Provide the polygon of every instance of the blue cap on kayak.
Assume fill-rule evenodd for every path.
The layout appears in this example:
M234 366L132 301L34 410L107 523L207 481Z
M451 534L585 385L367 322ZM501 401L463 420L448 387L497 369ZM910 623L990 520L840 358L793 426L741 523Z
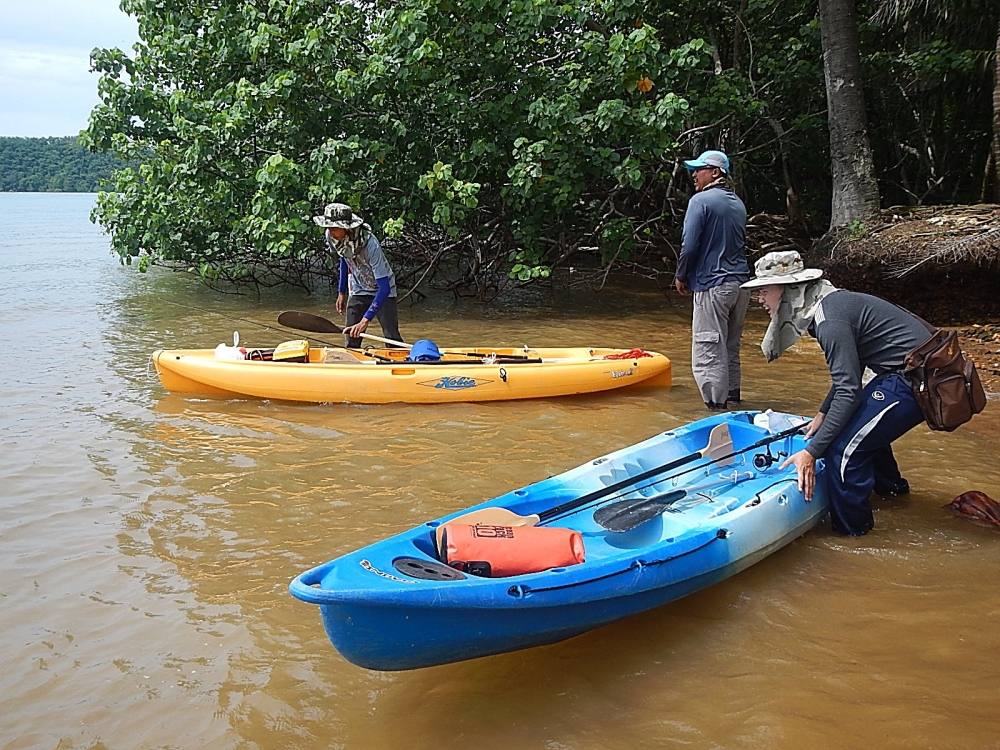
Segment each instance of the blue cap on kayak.
M413 342L407 361L412 362L435 362L441 360L441 354L438 347L433 341L426 339L421 339Z

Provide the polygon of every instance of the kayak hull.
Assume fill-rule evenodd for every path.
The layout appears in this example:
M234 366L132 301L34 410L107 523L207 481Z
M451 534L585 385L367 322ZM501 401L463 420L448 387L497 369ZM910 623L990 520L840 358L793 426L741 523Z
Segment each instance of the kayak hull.
M434 529L455 515L432 521L304 572L290 583L290 592L299 599L319 605L325 630L334 647L349 661L369 669L392 670L411 669L484 656L559 641L613 621L671 602L736 574L807 532L828 511L821 482L813 501L807 503L798 490L793 469L752 469L752 452L739 464L722 468L696 460L690 473L673 481L658 477L639 484L623 496L640 499L676 486L693 488L690 497L628 533L609 532L593 522L594 504L550 523L579 530L588 549L585 563L503 578L482 578L460 574L456 580L420 580L395 563L409 558L435 562ZM704 447L711 427L727 422L737 449L755 442L768 432L751 424L752 412L709 417L475 507L504 507L525 515L566 501ZM698 492L695 488L732 472L733 484ZM802 446L802 437L780 439L772 449L790 451Z
M151 356L164 388L176 393L231 398L258 398L321 403L437 403L526 399L601 392L639 385L669 387L671 383L671 361L661 354L625 359L605 359L609 355L617 356L628 350L590 348L540 349L468 348L462 352L522 357L535 361L485 364L466 356L435 364L405 363L405 352L397 349L376 350L375 354L395 360L383 363L354 349L343 358L349 361L326 362L328 349L312 349L309 362L303 363L217 359L213 350L158 350Z

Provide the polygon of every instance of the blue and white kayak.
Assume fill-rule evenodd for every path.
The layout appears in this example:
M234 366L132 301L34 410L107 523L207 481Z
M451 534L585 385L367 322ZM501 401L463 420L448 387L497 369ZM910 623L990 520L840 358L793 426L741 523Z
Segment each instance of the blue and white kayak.
M660 434L557 475L378 542L301 573L289 585L292 596L320 606L324 627L333 645L350 662L369 669L398 670L425 667L555 642L693 593L741 571L807 532L829 509L821 480L811 503L798 490L795 468L780 469L779 454L788 455L804 447L804 438L793 429L774 433L756 411L718 414ZM461 572L442 563L438 550L442 528L453 522L564 527L582 534L586 561L508 577L485 577Z

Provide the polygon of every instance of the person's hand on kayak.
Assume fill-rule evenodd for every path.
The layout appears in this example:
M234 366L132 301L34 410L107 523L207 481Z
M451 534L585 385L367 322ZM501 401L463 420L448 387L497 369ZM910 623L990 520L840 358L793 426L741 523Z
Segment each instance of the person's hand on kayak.
M807 450L801 450L789 456L779 467L783 469L790 465L796 466L798 477L798 488L804 495L807 502L812 500L815 484L815 459Z
M343 314L346 306L346 295L343 293L338 293L336 300L335 307L337 314Z
M361 336L361 334L365 332L370 322L367 318L362 317L360 321L354 325L344 329L344 333L351 338L357 338Z
M822 425L825 418L825 413L820 412L808 423L805 434L806 439L810 438L817 433Z

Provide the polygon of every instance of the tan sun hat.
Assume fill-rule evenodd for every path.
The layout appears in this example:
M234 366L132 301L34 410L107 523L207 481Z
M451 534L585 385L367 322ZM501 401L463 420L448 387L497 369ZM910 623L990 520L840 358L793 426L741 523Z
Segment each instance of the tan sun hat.
M742 284L741 288L753 288L771 285L792 284L815 280L823 276L823 270L815 268L805 268L800 255L797 251L779 251L769 253L763 256L755 263L754 270L756 277Z
M340 203L331 203L325 206L324 213L318 216L313 216L313 222L322 227L331 228L341 228L349 230L359 227L363 224L363 219L354 213L350 206Z

